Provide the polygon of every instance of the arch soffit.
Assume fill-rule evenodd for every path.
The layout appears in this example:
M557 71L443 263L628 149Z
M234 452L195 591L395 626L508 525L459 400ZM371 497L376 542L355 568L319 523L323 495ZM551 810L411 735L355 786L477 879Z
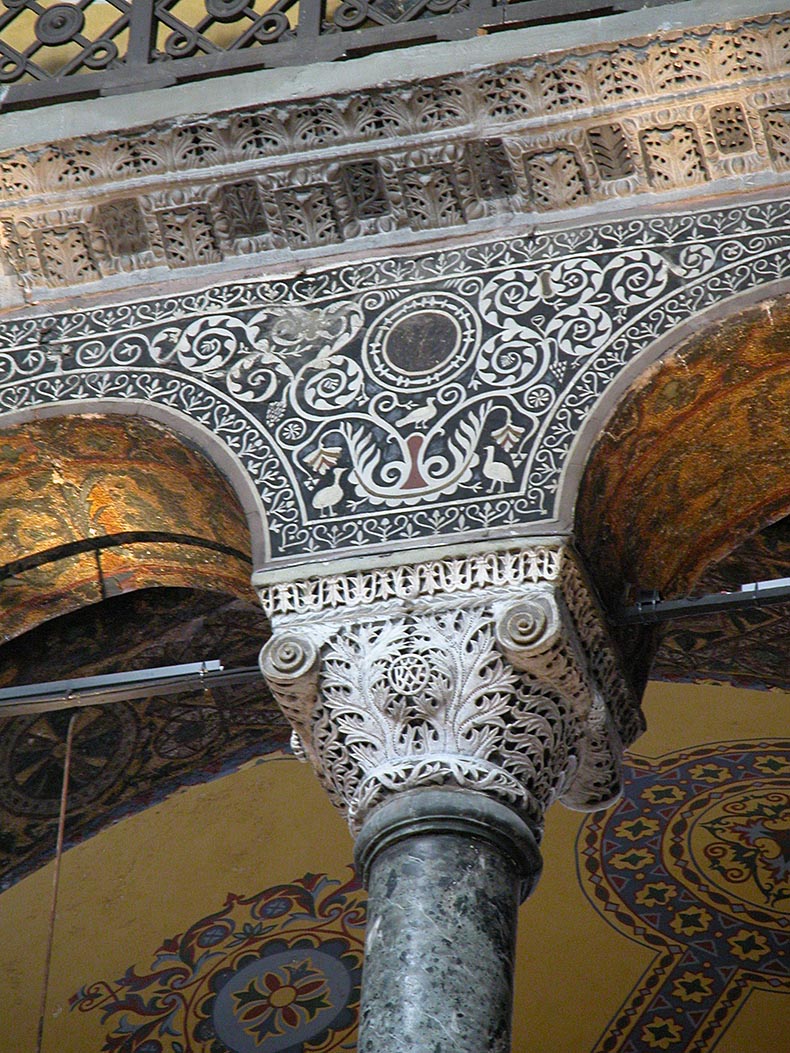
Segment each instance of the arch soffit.
M755 304L756 295L728 302L728 317L712 320L700 331L700 318L678 347L676 330L674 351L641 373L618 403L598 431L580 481L575 517L576 535L604 597L613 604L621 600L624 585L657 590L665 597L687 594L709 565L723 558L756 532L790 512L790 291ZM610 407L617 393L611 392L608 399Z
M775 304L790 294L790 278L760 285L722 300L674 325L636 355L615 375L609 379L601 396L586 415L570 448L558 488L555 512L557 521L568 526L575 523L577 516L577 504L585 472L598 442L624 401L670 359L697 338L711 333L727 321L736 319L749 310L760 308L771 318Z
M0 613L4 638L13 638L42 622L116 594L153 586L178 586L221 591L251 600L248 517L224 474L183 436L141 414L107 412L115 407L71 403L42 412L10 414L0 420L0 518L3 522L0 555L5 577Z
M3 431L29 422L59 417L101 415L115 417L133 417L159 425L171 432L188 448L196 449L223 478L242 511L247 523L253 568L265 564L268 554L266 515L260 495L249 474L237 456L214 432L183 412L163 404L134 398L108 399L83 399L37 405L0 414L0 438Z

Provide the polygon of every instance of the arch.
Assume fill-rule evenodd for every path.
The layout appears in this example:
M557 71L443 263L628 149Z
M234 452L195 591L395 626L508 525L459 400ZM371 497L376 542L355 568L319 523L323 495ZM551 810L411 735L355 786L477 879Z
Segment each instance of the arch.
M252 666L270 628L251 586L250 529L257 529L259 553L265 537L263 519L246 472L215 436L171 409L139 402L75 401L9 413L0 418L0 684L7 686L217 659L227 669ZM184 785L207 780L286 743L285 723L259 679L245 684L188 691L165 699L157 696L80 709L74 725L69 837L79 840ZM0 822L12 846L3 857L0 882L11 883L45 861L52 852L51 822L59 807L63 744L69 713L26 713L0 720Z
M632 358L608 383L596 404L585 417L571 446L561 474L555 509L556 520L567 527L575 522L578 496L582 487L582 479L597 443L621 405L637 387L645 383L655 370L662 368L663 363L699 337L750 310L763 310L770 322L775 305L790 294L790 278L753 287L746 291L714 303L709 308L694 314L673 326Z
M89 407L77 402L1 418L0 447L0 560L4 582L0 612L3 638L11 639L52 618L119 594L156 586L176 586L224 592L252 601L249 517L226 477L197 445L144 413L108 413L112 406Z
M0 410L75 400L133 399L178 410L218 436L236 455L259 492L267 517L267 547L256 567L277 574L282 567L464 540L570 532L581 470L600 427L627 385L683 334L754 297L787 293L790 205L767 199L741 206L728 203L702 211L633 215L575 230L559 230L446 252L438 249L404 262L394 258L285 278L261 278L119 305L0 320ZM454 329L458 345L429 400L424 375L392 374L384 350L405 337L404 318L429 315ZM482 454L493 441L501 450L490 460Z
M85 416L97 414L138 417L160 424L178 436L184 444L201 452L227 482L243 511L248 526L253 567L257 569L267 562L269 551L267 520L261 497L248 472L237 455L211 430L183 412L165 404L133 398L115 399L85 399L41 404L0 414L0 432L31 421L64 416Z
M657 590L664 596L686 595L708 565L724 557L754 533L790 512L790 293L733 312L731 300L729 316L688 337L674 350L640 375L599 430L582 476L575 516L576 536L605 598L613 604L620 600L624 584Z

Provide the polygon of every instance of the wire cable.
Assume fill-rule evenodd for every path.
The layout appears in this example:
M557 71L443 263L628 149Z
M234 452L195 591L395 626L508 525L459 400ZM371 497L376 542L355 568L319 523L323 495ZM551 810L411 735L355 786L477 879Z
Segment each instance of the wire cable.
M78 714L74 712L69 721L67 732L61 793L53 877L53 882L43 982L42 988L37 1036L36 1053L41 1053L43 1040L45 1018L49 989L50 974L60 877L60 866L63 849L64 835L74 727Z

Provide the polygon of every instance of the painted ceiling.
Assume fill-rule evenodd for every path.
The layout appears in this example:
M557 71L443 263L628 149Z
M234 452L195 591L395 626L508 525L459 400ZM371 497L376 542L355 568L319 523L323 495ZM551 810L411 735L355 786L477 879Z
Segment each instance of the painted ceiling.
M619 603L624 583L636 589L658 590L664 598L687 595L711 563L723 559L748 538L790 512L790 296L745 311L698 334L647 372L623 399L606 425L588 461L577 504L576 535L606 601Z
M790 602L770 606L746 608L736 613L720 613L675 621L663 629L658 650L651 672L653 678L725 682L747 687L786 688L790 683ZM694 595L736 590L743 584L790 577L790 518L785 518L755 535L722 560L708 567L692 591Z
M7 428L0 435L0 623L0 687L215 659L228 669L254 665L269 628L248 582L251 567L248 526L234 493L212 465L171 432L138 417L50 417ZM70 837L73 843L129 812L151 804L182 785L217 775L254 755L262 755L287 741L286 726L262 682L82 710L75 728ZM59 799L68 713L10 717L0 723L0 888L16 880L51 854Z
M786 1039L790 998L788 959L790 891L786 834L790 823L790 744L784 736L788 695L701 686L651 685L646 702L649 730L627 759L625 797L611 810L583 816L555 806L548 815L544 873L535 895L522 907L517 955L513 1053L539 1048L557 1053L710 1053L777 1053ZM351 839L308 768L276 751L224 778L190 788L105 829L64 855L43 1053L353 1053L366 899L350 867ZM0 993L9 1051L31 1050L37 1022L51 867L45 866L0 896Z
M587 464L577 505L576 534L605 603L613 611L635 599L639 590L656 590L665 598L737 589L741 584L790 576L790 389L790 297L747 310L701 332L658 363L631 388L605 426ZM660 630L629 628L620 632L623 648L638 672L636 676L721 681L763 687L790 687L790 664L786 644L790 626L790 605L678 620Z
M251 601L249 531L238 500L214 467L167 430L139 417L71 416L42 418L2 430L0 440L0 636L14 638L40 622L112 596L151 586L186 586L224 591Z
M249 759L285 746L290 731L262 681L80 710L74 734L69 839L73 844L129 813L149 806L182 786L216 777ZM7 683L27 683L216 659L227 669L254 666L268 628L259 606L221 594L185 589L160 588L143 590L97 604L46 623L0 648L0 674ZM69 712L10 717L0 724L0 890L47 860L53 852Z

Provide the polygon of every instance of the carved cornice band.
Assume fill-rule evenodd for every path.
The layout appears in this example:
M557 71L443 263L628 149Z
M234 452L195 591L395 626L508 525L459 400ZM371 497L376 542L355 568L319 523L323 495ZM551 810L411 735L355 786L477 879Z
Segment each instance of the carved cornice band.
M346 812L355 831L374 807L395 793L426 787L456 786L486 793L517 810L539 835L545 809L557 796L573 808L600 808L619 793L621 743L632 741L643 728L638 703L622 675L599 612L571 550L560 542L465 556L448 556L413 564L262 587L261 598L273 622L273 636L260 656L263 673L295 732L297 746L312 763L336 803Z
M120 134L70 140L0 156L0 246L23 289L65 288L144 268L210 265L232 257L322 249L367 236L463 227L474 220L587 207L644 193L685 191L747 175L765 185L785 180L790 167L790 16L783 12L724 28L668 31L658 37L541 58L416 83L205 118L192 123L172 122Z

